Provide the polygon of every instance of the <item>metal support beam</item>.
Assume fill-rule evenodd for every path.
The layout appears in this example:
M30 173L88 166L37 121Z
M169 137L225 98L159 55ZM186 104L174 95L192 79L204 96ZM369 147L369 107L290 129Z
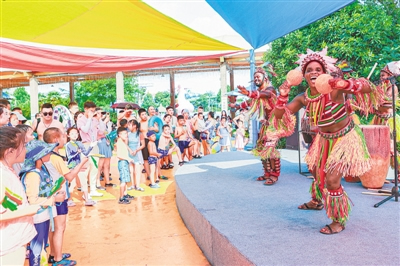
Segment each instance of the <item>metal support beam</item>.
M124 100L124 77L123 72L117 72L116 75L116 102L123 102Z
M31 115L31 119L33 120L35 116L35 114L39 112L38 92L38 86L39 86L38 82L35 77L31 77L29 80L30 90L30 99Z

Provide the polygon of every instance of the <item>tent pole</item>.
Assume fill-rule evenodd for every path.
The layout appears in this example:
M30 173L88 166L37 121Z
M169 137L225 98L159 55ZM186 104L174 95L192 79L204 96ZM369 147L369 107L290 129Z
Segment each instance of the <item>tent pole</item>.
M122 71L116 73L116 102L123 102L124 100L124 76Z
M251 122L251 131L249 143L249 147L250 146L250 144L253 149L256 145L256 144L258 137L258 122L256 119L252 119ZM255 66L255 56L254 49L250 49L252 50L249 50L250 60L250 80L254 80ZM251 84L251 89L252 91L256 90L256 88L254 82L252 81Z

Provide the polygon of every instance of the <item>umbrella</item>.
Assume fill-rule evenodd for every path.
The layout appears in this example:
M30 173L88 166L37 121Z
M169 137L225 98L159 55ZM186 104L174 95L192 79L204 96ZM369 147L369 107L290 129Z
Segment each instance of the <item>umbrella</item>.
M114 108L119 109L123 109L127 106L125 105L131 104L129 105L133 106L133 109L136 110L140 109L140 106L137 104L129 102L118 102L111 105L111 108L116 109Z

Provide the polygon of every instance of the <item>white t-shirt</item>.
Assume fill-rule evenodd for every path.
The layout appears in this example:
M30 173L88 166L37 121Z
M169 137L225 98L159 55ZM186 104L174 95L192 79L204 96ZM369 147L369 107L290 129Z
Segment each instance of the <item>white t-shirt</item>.
M0 257L7 254L12 252L31 241L36 234L37 234L33 223L33 216L26 216L6 221L0 222ZM17 208L22 208L29 205L23 186L18 176L6 166L0 162L0 179L2 189L7 188L22 198L22 204ZM9 211L5 209L1 204L0 207L0 212Z

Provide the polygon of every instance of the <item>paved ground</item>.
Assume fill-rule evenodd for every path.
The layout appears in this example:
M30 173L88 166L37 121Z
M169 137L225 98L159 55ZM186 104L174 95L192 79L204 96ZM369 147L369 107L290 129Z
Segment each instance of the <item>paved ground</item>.
M163 194L137 197L130 205L121 205L117 203L119 189L113 188L107 188L107 200L99 201L95 207L84 207L79 200L76 207L70 208L64 244L64 252L70 252L79 265L210 265L204 256L180 218L175 202L175 181L170 183ZM114 159L112 165L113 183L119 184ZM163 172L173 181L173 169ZM72 196L78 201L81 195L76 192ZM146 180L143 175L143 183ZM150 191L149 186L145 190Z

